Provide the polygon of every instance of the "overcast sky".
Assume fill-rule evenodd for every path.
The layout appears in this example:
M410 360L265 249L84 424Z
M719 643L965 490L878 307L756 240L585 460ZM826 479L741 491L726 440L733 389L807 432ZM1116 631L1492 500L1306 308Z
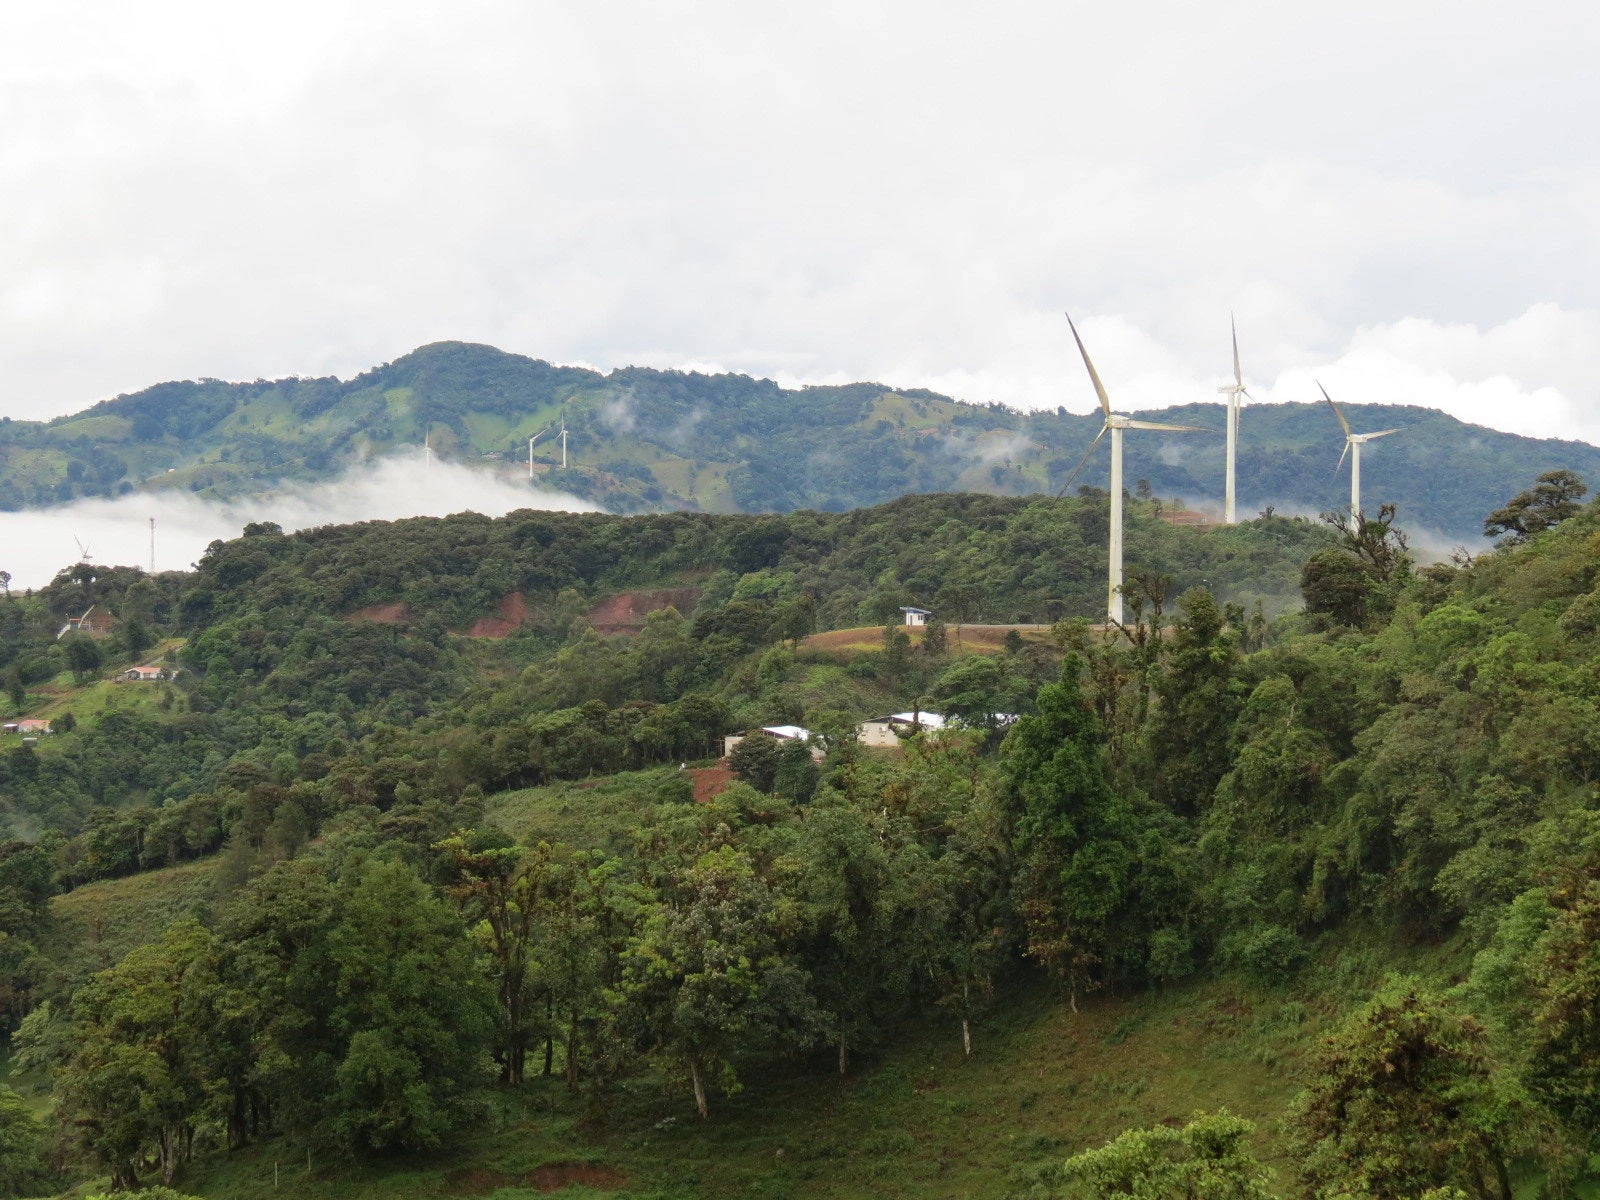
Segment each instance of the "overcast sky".
M1093 405L1060 312L1074 310L1113 394L1128 408L1211 398L1227 363L1228 312L1237 312L1247 374L1261 399L1311 399L1314 373L1340 398L1433 405L1506 430L1600 440L1600 136L1600 7L1580 2L1448 2L835 4L531 2L53 3L0 6L0 413L46 417L167 378L352 374L434 339L470 339L561 362L717 367L805 382L867 378L1025 405Z

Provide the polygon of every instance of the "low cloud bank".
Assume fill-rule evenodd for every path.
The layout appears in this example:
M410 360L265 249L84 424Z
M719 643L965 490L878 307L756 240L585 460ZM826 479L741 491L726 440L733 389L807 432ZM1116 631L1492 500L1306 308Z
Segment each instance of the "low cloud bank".
M445 462L426 466L419 455L404 455L367 463L327 483L298 485L224 504L181 492L137 493L115 499L86 499L63 505L0 515L0 569L12 572L12 589L39 587L78 558L80 540L96 564L150 566L150 517L156 520L155 569L188 569L211 541L238 536L246 523L272 521L289 531L323 525L473 511L495 517L520 508L565 511L598 511L596 506L569 494L537 490L507 474Z

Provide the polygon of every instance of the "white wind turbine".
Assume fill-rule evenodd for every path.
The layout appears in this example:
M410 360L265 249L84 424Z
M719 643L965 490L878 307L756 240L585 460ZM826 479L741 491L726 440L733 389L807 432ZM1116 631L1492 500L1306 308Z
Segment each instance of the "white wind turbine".
M1243 384L1238 346L1236 325L1230 316L1232 331L1233 367L1235 382L1218 388L1218 392L1227 395L1226 462L1224 524L1236 524L1236 465L1240 402L1246 396L1254 400Z
M1068 313L1069 324L1106 419L1101 430L1058 494L1063 494L1082 469L1108 430L1111 434L1110 465L1110 519L1107 614L1110 624L1121 625L1123 614L1122 584L1123 580L1123 431L1128 428L1175 432L1208 432L1200 427L1144 421L1113 413L1107 394Z
M1345 446L1335 470L1342 466L1346 454L1351 455L1351 493L1350 510L1353 517L1359 517L1362 511L1360 500L1360 474L1361 448L1366 442L1400 431L1395 429L1359 434L1352 433L1349 423L1318 380L1318 386L1327 402L1333 410L1345 434Z

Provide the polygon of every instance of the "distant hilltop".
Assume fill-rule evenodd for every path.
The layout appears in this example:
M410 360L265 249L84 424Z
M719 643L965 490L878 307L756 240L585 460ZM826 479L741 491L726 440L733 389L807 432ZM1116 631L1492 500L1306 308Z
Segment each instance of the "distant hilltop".
M212 380L163 383L49 422L0 421L0 511L37 507L81 497L174 488L223 499L261 492L283 483L331 478L361 459L404 451L482 466L624 512L683 509L717 512L845 510L912 493L964 491L1017 495L1058 490L1101 426L1101 417L1056 411L1027 413L872 383L786 389L767 379L630 368L604 373L548 363L473 343L431 344L348 381L330 378L229 383ZM1600 449L1581 442L1521 437L1463 423L1434 409L1348 403L1344 411L1364 428L1400 427L1406 433L1370 448L1362 460L1364 499L1398 504L1402 524L1463 542L1479 537L1483 516L1542 472L1564 466L1600 484ZM1243 412L1238 481L1241 517L1265 508L1314 513L1347 503L1347 487L1334 472L1343 434L1325 405L1249 405ZM1222 491L1224 410L1220 404L1189 404L1139 415L1215 429L1218 436L1141 436L1128 444L1126 482L1215 517ZM1097 455L1074 484L1107 487L1105 458ZM567 466L562 467L561 427L566 427Z

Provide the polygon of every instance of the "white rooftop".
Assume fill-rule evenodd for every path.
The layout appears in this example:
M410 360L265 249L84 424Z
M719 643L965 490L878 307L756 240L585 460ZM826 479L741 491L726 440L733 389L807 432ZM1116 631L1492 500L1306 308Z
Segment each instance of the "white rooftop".
M775 726L762 727L763 731L783 739L808 740L812 737L810 730L794 725L773 725Z
M939 713L924 711L915 713L911 712L893 713L886 719L909 724L916 723L925 728L937 730L942 728L948 723L946 718Z

